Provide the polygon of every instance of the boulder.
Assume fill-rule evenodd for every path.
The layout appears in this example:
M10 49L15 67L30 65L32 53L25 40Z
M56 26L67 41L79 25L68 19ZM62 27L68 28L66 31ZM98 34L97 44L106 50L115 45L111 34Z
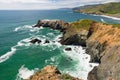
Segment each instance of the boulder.
M71 51L73 49L69 48L65 48L66 51Z
M30 42L34 44L34 43L38 42L36 43L41 43L42 41L36 38L30 41Z
M44 44L49 43L51 42L49 40L45 40Z

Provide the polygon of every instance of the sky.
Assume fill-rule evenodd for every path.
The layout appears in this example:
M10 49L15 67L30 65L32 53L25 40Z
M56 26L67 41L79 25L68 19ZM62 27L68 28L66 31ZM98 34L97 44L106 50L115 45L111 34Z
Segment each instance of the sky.
M101 3L114 2L119 1L120 3L120 0L0 0L0 10L39 10L43 9L41 10L46 9L51 9L66 8L71 8L85 5L92 4L97 4Z

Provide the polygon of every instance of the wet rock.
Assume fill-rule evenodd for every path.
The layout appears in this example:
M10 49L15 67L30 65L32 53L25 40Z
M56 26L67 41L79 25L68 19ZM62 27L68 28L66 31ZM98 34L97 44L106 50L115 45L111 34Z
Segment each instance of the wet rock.
M45 40L45 43L43 44L50 43L50 41L49 40Z
M65 48L66 51L72 51L72 48Z
M85 57L85 59L88 59L88 57Z
M55 41L51 41L54 43L55 43Z
M42 41L36 38L36 39L31 40L30 42L34 44L34 43L38 42L36 43L41 43Z

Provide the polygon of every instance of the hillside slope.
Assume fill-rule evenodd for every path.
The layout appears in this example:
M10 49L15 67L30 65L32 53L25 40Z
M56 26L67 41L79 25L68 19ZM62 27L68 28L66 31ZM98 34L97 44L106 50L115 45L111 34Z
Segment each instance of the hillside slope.
M120 17L120 2L114 2L110 3L103 4L93 5L88 5L75 8L72 9L76 12L84 13L91 14L93 14L104 15L116 17Z

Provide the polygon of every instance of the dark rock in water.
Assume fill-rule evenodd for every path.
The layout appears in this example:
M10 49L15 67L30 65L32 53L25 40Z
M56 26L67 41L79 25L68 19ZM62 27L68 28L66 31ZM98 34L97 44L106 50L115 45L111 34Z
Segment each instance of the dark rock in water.
M55 41L51 41L54 43L55 43Z
M87 59L88 59L88 57L84 58Z
M42 41L36 38L36 39L31 40L30 42L34 44L34 43L38 42L36 43L41 43Z
M90 63L90 67L94 67L91 65Z
M49 40L45 40L45 44L47 43L51 43L50 42Z
M69 48L65 48L66 51L71 51L73 49Z
M66 31L66 29L69 25L70 24L61 20L39 20L38 23L33 27L42 27L40 26L45 27L49 27L53 29L60 30L62 33L65 29Z

